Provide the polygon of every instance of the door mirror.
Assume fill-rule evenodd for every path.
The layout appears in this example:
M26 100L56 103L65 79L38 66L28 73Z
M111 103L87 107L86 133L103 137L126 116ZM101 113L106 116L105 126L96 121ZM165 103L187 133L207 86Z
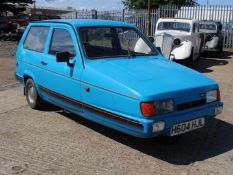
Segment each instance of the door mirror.
M157 50L161 53L163 53L161 51L161 47L156 47Z
M149 36L148 38L153 44L155 40L153 36Z
M59 62L67 62L67 65L71 67L75 66L74 65L75 60L70 60L72 56L69 52L57 52L56 55L56 61Z
M67 62L68 63L71 56L69 52L57 52L56 55L56 61L59 62Z

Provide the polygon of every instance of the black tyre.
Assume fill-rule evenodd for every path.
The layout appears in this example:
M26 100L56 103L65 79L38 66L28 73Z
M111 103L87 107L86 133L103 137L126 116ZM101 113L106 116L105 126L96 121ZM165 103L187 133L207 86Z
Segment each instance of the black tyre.
M191 62L195 61L193 59L193 48L192 48L190 57L188 58L190 62Z
M44 104L44 102L39 95L36 88L35 84L31 78L29 78L26 82L25 89L25 93L27 101L29 105L32 109L37 109L41 108Z
M223 51L223 46L221 46L219 50L219 53L220 55Z
M194 51L193 50L195 48L192 48L191 56L190 54L189 60L191 63L196 62L198 62L200 59L200 53L201 47L199 51L199 55L194 61L194 56L193 55Z
M200 61L201 53L199 50L199 55L196 59L195 62L199 62Z

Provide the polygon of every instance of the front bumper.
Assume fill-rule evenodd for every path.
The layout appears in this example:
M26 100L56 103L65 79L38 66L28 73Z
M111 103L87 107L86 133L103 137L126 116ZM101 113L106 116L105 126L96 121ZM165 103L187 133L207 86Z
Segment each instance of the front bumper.
M203 47L202 52L209 52L207 51L211 52L216 51L220 51L222 49L220 48L207 48Z
M221 106L223 106L223 103L219 101L190 109L163 115L155 117L152 118L154 119L143 119L140 121L143 126L143 130L140 132L134 132L128 133L137 137L146 138L148 138L163 135L169 136L170 134L170 129L171 129L173 125L184 122L204 117L206 119L213 117L215 117L215 109ZM165 122L165 126L163 131L158 132L152 132L152 126L155 122L159 122L157 121L161 121Z

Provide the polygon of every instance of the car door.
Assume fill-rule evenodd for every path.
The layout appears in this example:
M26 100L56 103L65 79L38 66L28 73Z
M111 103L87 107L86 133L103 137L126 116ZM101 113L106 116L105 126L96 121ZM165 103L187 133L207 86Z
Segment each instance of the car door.
M75 32L71 26L64 24L54 24L51 28L48 41L47 40L46 54L47 55L40 59L43 67L45 72L46 70L46 75L41 82L40 87L41 92L46 96L49 101L72 111L82 111L82 107L80 101L81 101L80 84L80 78L83 70L80 52L78 48ZM67 52L71 55L70 64L66 62L56 62L56 52Z
M18 50L21 50L21 52L17 52L17 56L18 62L21 66L19 67L23 67L22 70L24 70L23 74L28 76L32 78L37 86L40 82L44 72L41 66L41 58L45 57L46 53L45 55L46 41L48 40L49 30L50 32L50 27L47 23L47 25L30 24L30 26L26 29L25 34L20 42Z

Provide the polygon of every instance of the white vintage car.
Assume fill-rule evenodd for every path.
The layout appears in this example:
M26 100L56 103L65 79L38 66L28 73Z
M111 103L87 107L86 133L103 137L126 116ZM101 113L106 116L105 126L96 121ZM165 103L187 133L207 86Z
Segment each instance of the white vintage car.
M160 18L157 23L156 27L155 38L155 43L156 47L160 49L163 55L167 58L171 60L182 60L189 59L193 61L197 60L199 58L201 49L202 47L202 41L201 36L199 32L199 28L198 21L191 19L186 19L166 18Z

